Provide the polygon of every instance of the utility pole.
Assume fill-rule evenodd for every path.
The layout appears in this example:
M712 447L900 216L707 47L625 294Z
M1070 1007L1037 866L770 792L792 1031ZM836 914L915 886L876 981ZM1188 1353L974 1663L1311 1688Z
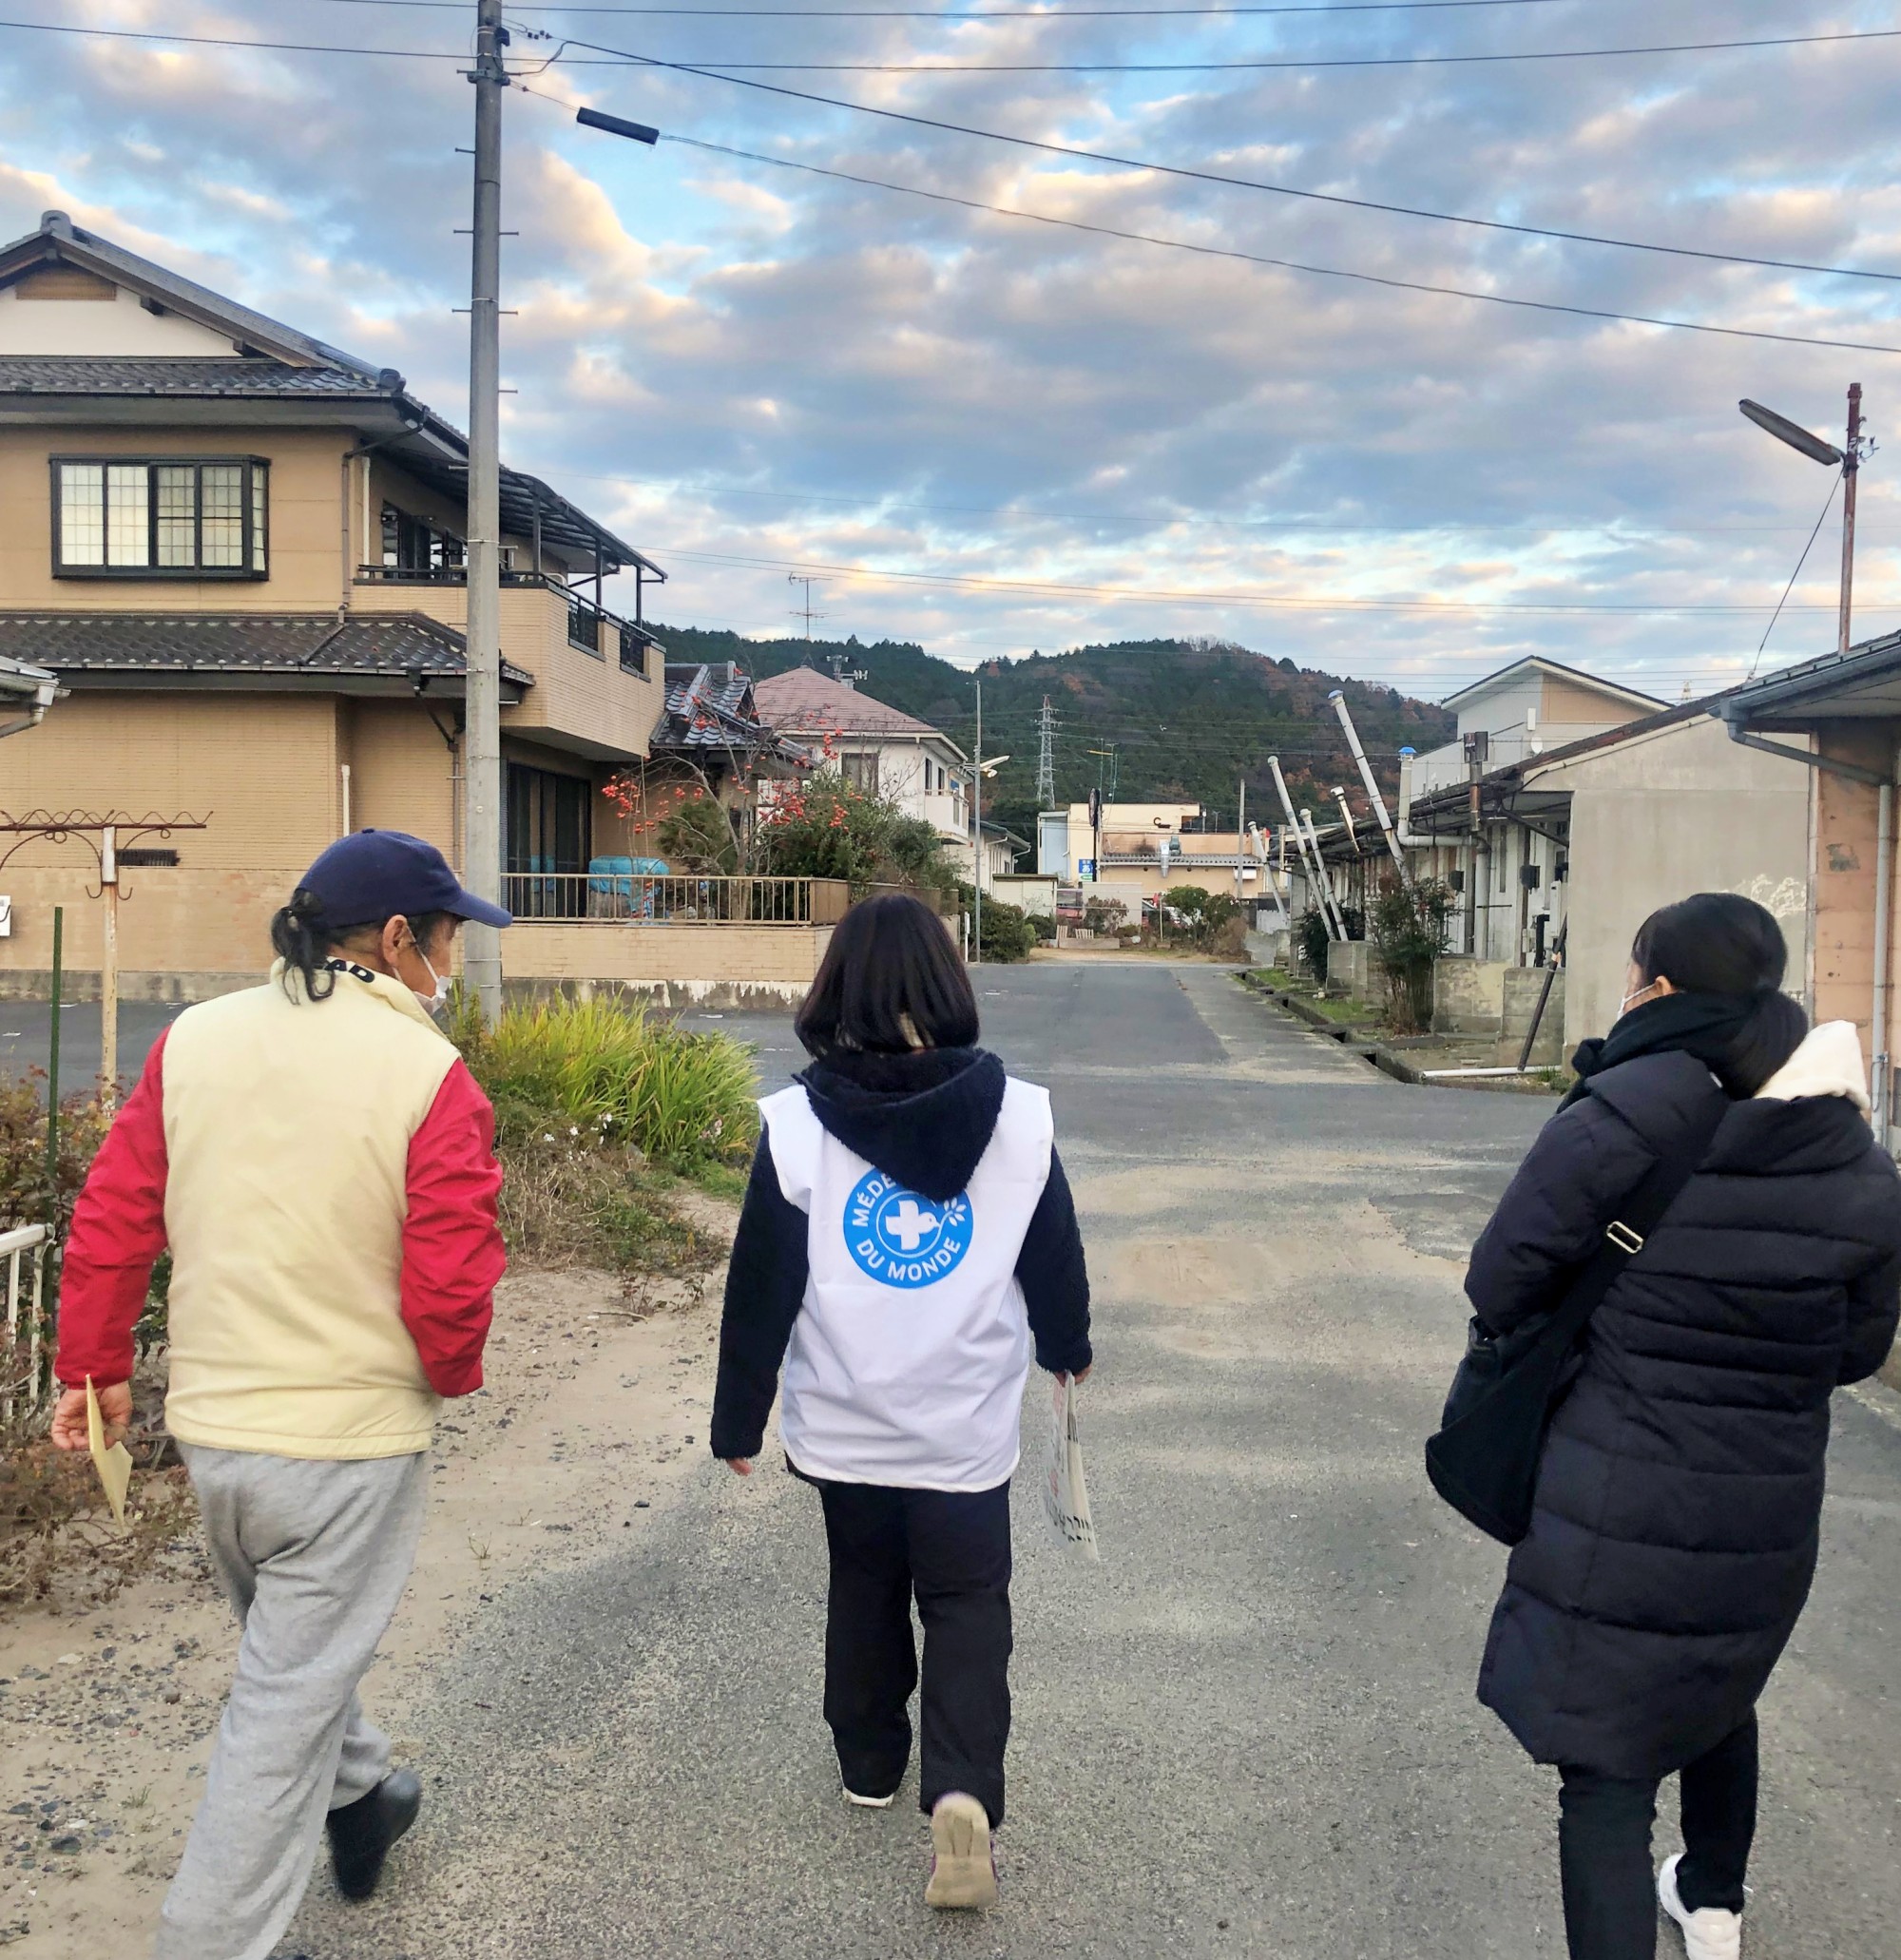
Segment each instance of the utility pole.
M502 777L500 744L499 288L502 92L509 86L501 53L509 36L502 23L502 0L478 0L475 66L467 75L476 89L470 299L470 443L468 484L464 883L474 895L500 904L502 894ZM486 1025L494 1026L502 1008L502 964L498 931L471 921L464 928L464 973Z
M983 852L981 827L983 738L981 679L980 674L974 678L976 712L972 779L973 836L973 916L972 963L982 963L981 935L983 895Z
M1246 797L1245 775L1239 778L1237 836L1236 894L1238 901L1245 901L1244 864L1246 835Z
M1847 436L1842 465L1843 482L1843 524L1838 633L1838 650L1846 654L1851 644L1852 595L1857 482L1861 439L1861 384L1854 382L1848 389Z
M1039 722L1039 751L1036 784L1039 811L1053 807L1055 795L1053 750L1054 722L1051 698L1043 697Z

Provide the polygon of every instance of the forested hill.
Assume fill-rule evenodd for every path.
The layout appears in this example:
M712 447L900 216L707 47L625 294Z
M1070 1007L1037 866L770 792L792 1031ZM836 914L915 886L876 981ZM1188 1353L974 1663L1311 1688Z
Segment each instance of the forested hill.
M1009 757L986 794L986 811L1028 837L1034 816L1038 715L1047 695L1054 711L1057 802L1079 800L1098 784L1123 800L1193 800L1232 819L1243 776L1252 816L1277 822L1277 801L1265 759L1277 753L1296 805L1308 804L1320 823L1335 807L1327 792L1344 782L1358 808L1364 799L1329 693L1342 686L1364 744L1389 795L1396 783L1396 751L1407 743L1423 752L1451 738L1456 722L1450 712L1385 688L1295 666L1236 645L1181 640L1112 644L989 663L982 671L985 755ZM974 676L910 643L743 638L736 633L653 625L673 661L735 661L760 678L807 663L830 673L835 655L866 692L942 729L969 753L974 749Z

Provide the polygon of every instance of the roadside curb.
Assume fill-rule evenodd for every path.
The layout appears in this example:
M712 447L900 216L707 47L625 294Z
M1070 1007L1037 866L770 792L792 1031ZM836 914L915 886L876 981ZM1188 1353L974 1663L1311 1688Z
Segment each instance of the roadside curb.
M1390 1049L1349 1024L1336 1023L1309 1003L1304 997L1268 985L1242 972L1239 984L1304 1025L1311 1031L1320 1034L1398 1081L1411 1086L1431 1086L1419 1070Z

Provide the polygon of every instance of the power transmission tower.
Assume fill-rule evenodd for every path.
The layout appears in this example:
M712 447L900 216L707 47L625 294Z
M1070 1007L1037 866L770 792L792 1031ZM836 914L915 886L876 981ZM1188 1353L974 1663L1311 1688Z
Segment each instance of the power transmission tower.
M1039 752L1036 781L1036 791L1039 810L1048 810L1054 806L1055 794L1053 742L1055 728L1052 705L1049 697L1044 697L1039 721Z

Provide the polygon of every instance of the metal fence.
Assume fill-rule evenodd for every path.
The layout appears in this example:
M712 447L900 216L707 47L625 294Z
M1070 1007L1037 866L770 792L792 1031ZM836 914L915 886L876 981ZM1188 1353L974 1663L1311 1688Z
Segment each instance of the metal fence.
M511 874L505 875L503 902L518 919L560 922L606 920L641 924L735 924L806 925L836 923L850 902L850 889L843 881L804 877L659 875L638 873L597 872L582 874Z
M0 1257L6 1259L6 1378L0 1385L0 1420L11 1424L21 1399L29 1412L38 1411L47 1392L43 1321L46 1252L49 1234L46 1224L33 1224L0 1232ZM22 1304L22 1261L30 1264L29 1282L27 1300Z

